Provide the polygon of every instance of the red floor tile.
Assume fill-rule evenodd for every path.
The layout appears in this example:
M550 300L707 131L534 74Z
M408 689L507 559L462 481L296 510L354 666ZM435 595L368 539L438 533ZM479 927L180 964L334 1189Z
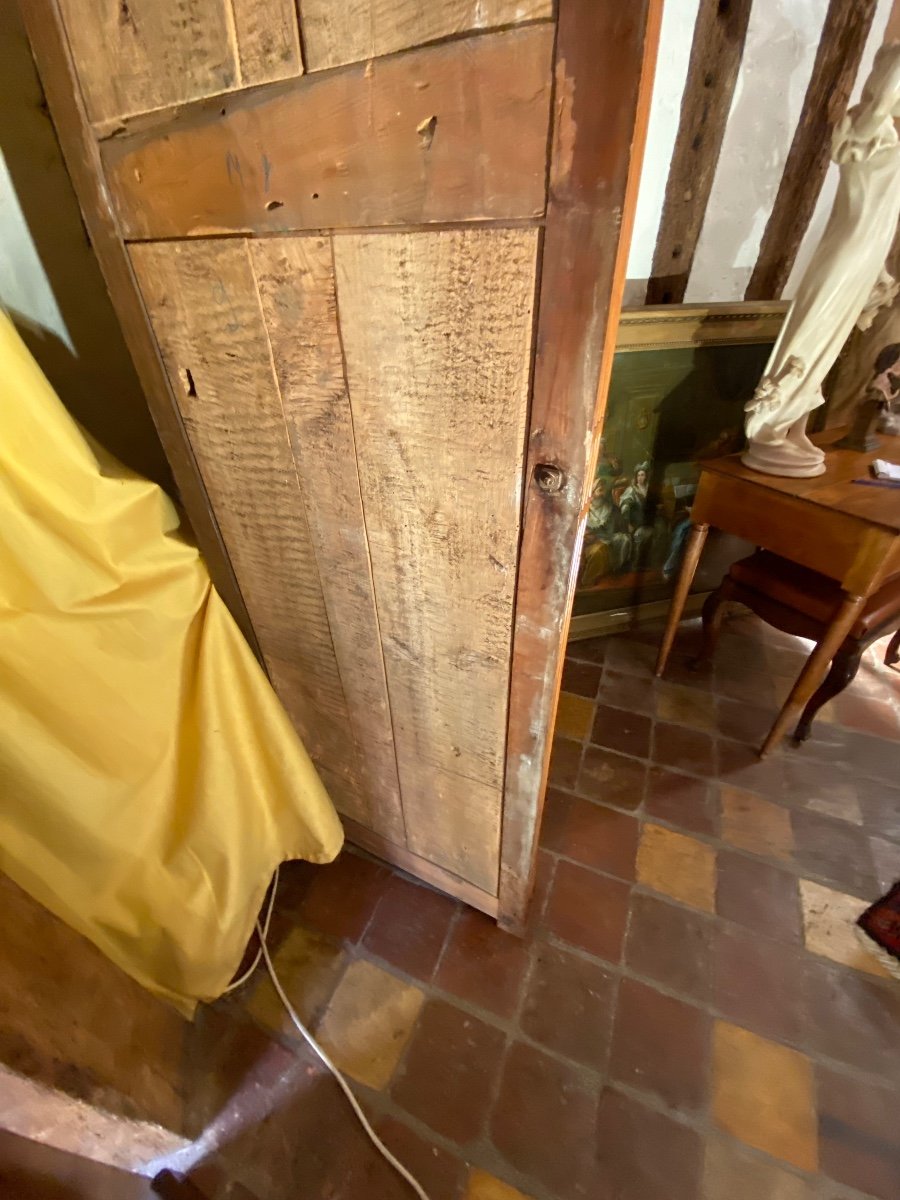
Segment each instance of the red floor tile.
M391 1093L395 1101L405 1110L451 1141L465 1144L478 1138L482 1131L502 1058L506 1038L501 1031L442 1001L432 1000L424 1008Z
M345 850L334 863L318 868L297 910L297 918L302 925L337 938L355 941L362 935L390 879L389 869Z
M655 680L649 677L637 676L614 670L607 666L604 669L597 696L599 702L606 705L653 717L655 712L657 691Z
M882 1200L895 1200L900 1194L900 1122L898 1118L896 1091L820 1066L817 1070L817 1084L821 1165L822 1172L831 1178Z
M600 1096L597 1122L596 1163L593 1185L586 1195L592 1200L697 1200L702 1166L703 1142L696 1131L611 1088L606 1088Z
M598 703L591 735L592 743L639 758L647 758L650 752L652 721L648 716Z
M612 963L620 961L624 937L629 899L629 888L626 884L561 860L557 867L554 884L548 899L544 922L546 929L562 940Z
M467 908L461 914L451 933L435 981L438 986L475 1006L482 1007L502 1017L511 1017L517 1009L522 982L529 962L528 946L523 939L499 929L495 921L481 913Z
M729 1021L771 1039L797 1044L802 1040L805 1024L803 957L798 949L771 941L748 930L727 926L716 929L713 945L714 1004L718 1012Z
M445 896L393 874L385 888L365 936L364 944L371 953L384 959L400 970L426 981L431 978L452 920L459 908L458 904Z
M894 982L876 980L848 967L839 966L809 954L805 964L805 995L807 1018L804 1030L804 1041L810 1051L898 1084L900 1077L900 991Z
M625 963L633 971L701 1003L707 1002L711 994L711 950L714 922L702 914L666 902L656 897L635 892L633 896L625 954Z
M657 721L654 729L653 750L653 759L656 764L670 769L679 770L710 778L716 774L715 742L710 735L684 726Z
M492 1139L497 1149L514 1168L534 1178L561 1200L581 1200L591 1194L588 1189L593 1167L592 1141L597 1098L582 1080L577 1070L523 1043L514 1043L509 1051L491 1124Z
M821 876L864 898L875 899L877 894L874 864L868 839L862 830L846 822L803 810L794 810L791 815L795 846L794 858L804 872Z
M581 695L592 699L596 697L602 674L602 666L591 662L584 662L567 657L564 664L561 687L562 691Z
M544 831L549 835L545 843L547 848L585 865L627 880L633 880L638 839L639 823L633 816L575 796L565 796L559 793L552 797L553 812L549 816L550 829Z
M757 933L792 944L799 944L802 940L802 921L796 876L769 863L723 848L718 853L718 878L716 904L718 914Z
M520 1022L522 1029L529 1037L556 1052L598 1070L604 1070L607 1061L617 983L612 973L588 959L544 944L537 952L525 996Z
M697 1112L705 1109L708 1098L708 1065L711 1023L710 1016L694 1006L673 998L635 980L625 978L621 982L614 1026L609 1069L610 1078L618 1083L649 1093L664 1104L682 1111Z
M584 751L584 758L576 790L587 798L630 811L637 809L642 803L647 773L646 763L590 744Z
M674 772L658 766L651 766L648 772L645 805L645 810L647 814L687 832L713 836L718 833L718 815L715 787L708 782L689 775Z
M565 738L558 737L554 739L549 769L549 783L553 786L573 790L577 782L582 758L583 748L581 744Z

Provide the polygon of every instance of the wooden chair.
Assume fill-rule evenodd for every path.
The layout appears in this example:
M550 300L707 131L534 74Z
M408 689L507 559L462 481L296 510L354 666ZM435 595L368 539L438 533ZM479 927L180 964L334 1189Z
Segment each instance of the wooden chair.
M785 632L818 642L826 629L842 596L839 585L825 576L764 550L759 551L733 564L722 583L706 600L703 610L703 644L696 666L706 661L713 655L727 602L740 602L769 624ZM809 738L812 722L820 708L849 685L857 673L863 653L873 642L896 630L885 655L885 665L892 666L900 660L900 575L895 575L884 583L870 598L832 660L830 671L806 705L794 734L796 742Z

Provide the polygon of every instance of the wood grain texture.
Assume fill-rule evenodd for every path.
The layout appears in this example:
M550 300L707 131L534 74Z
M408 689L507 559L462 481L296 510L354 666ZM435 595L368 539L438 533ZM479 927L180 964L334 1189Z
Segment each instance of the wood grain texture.
M527 406L537 239L534 229L345 236L334 241L339 306L366 519L384 649L409 849L496 895L513 599L518 538L522 459Z
M298 75L302 72L297 15L294 0L230 0L234 17L241 82L243 86L257 85Z
M90 121L100 122L227 90L240 84L227 0L59 0Z
M701 0L693 40L676 141L669 169L663 210L646 297L646 304L678 303L683 300L706 210L739 70L753 0Z
M845 113L877 6L877 0L830 0L810 80L774 204L765 228L758 257L745 293L746 300L777 299L782 293L813 212L829 165L832 133L837 123Z
M527 218L544 213L545 163L549 120L552 26L546 23L439 46L317 77L310 76L237 97L186 108L154 130L102 143L109 184L127 239L153 239L226 232L265 232L483 219Z
M344 826L347 839L370 853L445 892L458 898L467 904L493 917L497 916L498 904L496 895L484 891L402 847L376 834L351 819L345 819Z
M559 0L554 126L547 219L544 237L534 381L525 478L524 518L516 599L499 895L501 923L514 927L522 923L531 889L560 676L592 474L612 360L648 117L662 9L661 0L645 0L627 5L580 0ZM547 494L534 478L539 464L554 464L563 472L563 489Z
M259 240L249 245L295 460L302 480L306 512L316 552L333 644L347 703L350 732L364 767L365 784L381 833L403 846L405 837L383 657L356 462L356 448L338 326L331 242L318 236Z
M335 798L351 816L368 824L373 817L359 791L354 748L347 732L348 714L332 643L316 559L292 456L247 247L243 241L142 245L132 249L132 258L171 382L180 391L180 408L242 588L270 676L312 758L348 782L343 795Z
M259 654L258 644L213 511L164 368L103 181L103 174L96 143L92 137L59 12L53 0L27 0L20 7L64 158L80 204L85 223L125 339L147 397L152 416L172 470L179 494L215 585L254 651Z
M344 0L336 5L333 0L301 0L301 11L309 70L317 70L376 57L452 35L484 30L552 16L552 0L443 0L425 3L420 0Z

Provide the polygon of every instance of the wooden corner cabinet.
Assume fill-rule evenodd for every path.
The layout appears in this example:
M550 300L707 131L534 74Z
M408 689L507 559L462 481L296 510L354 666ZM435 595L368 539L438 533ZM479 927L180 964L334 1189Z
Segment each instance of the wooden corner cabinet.
M513 926L522 921L530 889L572 591L624 276L657 43L662 0L207 0L21 0L35 58L89 232L173 469L181 497L217 586L259 656L343 816L350 840Z

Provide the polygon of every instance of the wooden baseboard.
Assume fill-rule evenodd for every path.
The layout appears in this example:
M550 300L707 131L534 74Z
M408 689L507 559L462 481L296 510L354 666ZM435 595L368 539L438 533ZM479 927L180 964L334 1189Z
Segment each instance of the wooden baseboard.
M605 635L660 620L666 616L671 602L666 599L628 608L573 616L570 624L569 641L575 641ZM690 594L686 601L683 614L684 618L698 616L709 592Z
M342 816L341 820L348 840L373 855L473 907L494 918L498 916L499 904L497 898L446 870L393 843L349 818Z

